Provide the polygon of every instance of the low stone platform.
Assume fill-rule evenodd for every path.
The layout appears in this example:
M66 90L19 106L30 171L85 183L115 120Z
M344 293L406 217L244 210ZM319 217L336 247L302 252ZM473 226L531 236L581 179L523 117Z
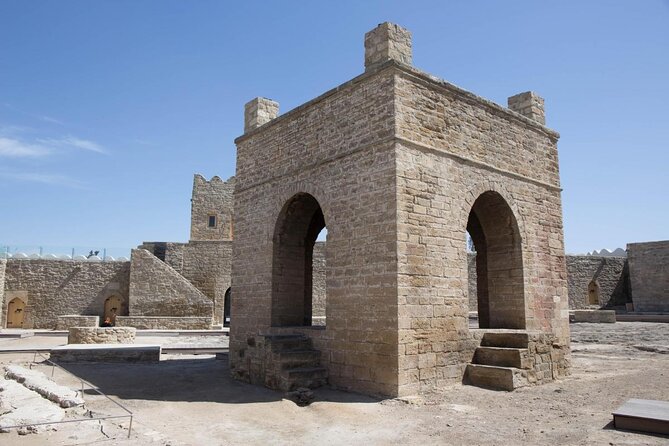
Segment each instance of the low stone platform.
M134 344L136 336L136 329L131 327L70 327L68 333L68 344Z
M573 310L569 312L569 319L570 323L616 323L616 315L614 310Z
M161 353L161 345L143 344L124 345L120 344L70 344L68 345L55 347L50 350L50 359L55 362L106 362L125 363L148 362L159 362Z
M669 435L669 402L652 400L635 399L631 399L627 401L613 413L615 429L633 430L658 434Z

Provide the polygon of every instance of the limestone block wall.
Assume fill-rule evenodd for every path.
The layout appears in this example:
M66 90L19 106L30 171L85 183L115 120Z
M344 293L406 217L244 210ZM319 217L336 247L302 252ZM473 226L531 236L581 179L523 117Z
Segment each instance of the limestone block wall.
M148 250L179 273L212 301L213 308L214 324L222 324L223 309L225 293L231 284L232 242L228 240L214 241L192 241L188 243L156 242L145 242L138 248Z
M326 270L325 247L325 242L317 242L314 246L312 263L313 267L312 297L314 325L325 325L326 309Z
M593 307L588 304L588 286L592 280L596 280L600 287L600 303L595 307L604 308L620 307L631 301L631 296L629 290L629 278L626 257L611 257L566 255L569 303L569 308L573 310ZM470 311L477 311L476 266L476 253L468 253L469 308Z
M624 306L626 302L630 302L627 262L625 257L573 256L566 256L570 309L582 309L591 307L588 302L588 286L593 279L599 286L599 304L595 307L608 308L619 306Z
M194 177L191 214L191 229L190 240L232 240L233 228L232 202L235 179L234 176L223 182L219 177L215 176L209 181L197 173ZM209 225L209 216L213 216L217 219L213 227Z
M486 191L493 191L508 205L517 223L522 261L522 280L522 289L512 291L524 295L524 304L504 310L524 315L525 328L531 331L552 333L563 351L569 351L568 303L557 151L557 134L533 121L410 68L398 67L395 71L397 156L399 350L400 394L413 393L432 386L461 380L466 363L470 361L477 342L469 333L467 316L469 309L466 240L468 216L477 198ZM569 361L563 357L556 369L565 374Z
M362 392L391 395L397 392L397 318L395 173L393 132L393 76L388 72L376 72L374 76L363 75L256 129L237 139L237 168L234 204L235 214L235 231L233 249L233 289L230 351L231 371L237 378L248 379L249 363L245 355L247 340L262 332L272 331L272 265L275 224L285 204L298 193L311 194L320 204L328 231L327 246L327 324L313 344L323 353L322 364L328 368L330 382L336 386Z
M211 300L213 306L214 324L222 324L224 300L225 292L231 285L232 241L192 241L183 246L183 260L181 274L199 290Z
M135 344L136 329L131 327L70 327L68 331L68 344Z
M138 246L138 249L144 249L148 251L158 258L166 263L176 271L180 273L182 272L183 264L183 254L185 243L173 242L143 242L142 245Z
M104 317L104 302L108 297L117 296L127 303L129 290L130 262L90 262L86 261L27 259L10 259L6 262L5 295L22 294L27 304L23 328L55 329L57 325L59 315L79 314ZM4 326L7 308L6 298L2 308Z
M634 243L627 245L631 290L635 312L669 312L669 241L656 241L658 242Z
M99 327L100 323L100 317L98 316L67 315L59 315L57 321L56 330L68 330L72 327Z
M2 311L2 314L0 314L0 328L4 328L5 326L6 311L5 294L5 287L6 265L7 261L4 259L0 259L0 311Z
M133 327L138 329L181 330L206 330L211 329L212 321L212 316L190 317L147 316L120 316L116 318L116 327Z
M133 316L182 316L211 317L213 305L210 299L206 296L175 270L146 250L140 249L134 249L131 255L131 262L129 292L129 314Z

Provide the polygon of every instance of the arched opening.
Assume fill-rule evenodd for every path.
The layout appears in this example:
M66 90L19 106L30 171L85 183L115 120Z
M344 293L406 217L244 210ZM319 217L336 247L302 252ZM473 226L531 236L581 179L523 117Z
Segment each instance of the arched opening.
M596 280L592 280L588 286L588 305L600 305L600 288L599 284Z
M112 295L107 298L104 303L104 312L102 324L104 326L114 326L116 321L117 316L125 314L125 303L120 297L116 295Z
M25 308L26 304L23 300L17 297L9 301L8 303L6 328L23 328L24 321L25 315Z
M516 219L511 209L501 195L492 191L487 191L479 196L472 207L468 218L467 227L476 255L476 288L479 328L502 328L521 329L525 328L525 306L521 239Z
M325 227L324 215L318 202L312 195L300 193L292 197L283 207L276 223L273 240L272 295L272 305L271 322L273 326L314 326L314 246L319 235Z
M223 326L225 327L229 327L230 325L230 316L231 300L230 302L231 296L231 288L229 287L226 291L224 295L224 299L223 322Z

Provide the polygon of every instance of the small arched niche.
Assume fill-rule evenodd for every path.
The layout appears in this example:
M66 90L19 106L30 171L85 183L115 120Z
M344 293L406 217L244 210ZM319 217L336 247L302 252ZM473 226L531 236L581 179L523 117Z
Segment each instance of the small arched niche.
M600 285L596 280L592 280L588 285L588 289L587 302L588 305L600 305Z

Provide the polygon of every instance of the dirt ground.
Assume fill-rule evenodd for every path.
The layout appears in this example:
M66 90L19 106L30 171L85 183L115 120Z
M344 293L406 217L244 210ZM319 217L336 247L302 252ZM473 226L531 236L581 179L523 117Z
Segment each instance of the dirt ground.
M509 393L456 385L417 397L381 401L363 396L326 389L316 390L316 401L307 407L299 407L279 393L234 381L229 377L227 361L208 356L169 356L156 365L70 365L68 369L127 406L134 414L132 436L127 438L127 421L111 420L63 425L37 434L18 436L15 432L0 435L0 445L76 445L90 444L113 445L223 445L242 444L403 445L457 444L464 445L668 445L669 438L614 430L610 413L630 397L669 401L669 324L628 322L612 324L572 324L572 373L570 377L542 386L521 388ZM120 413L112 403L86 391L87 407L94 415ZM57 382L77 388L78 382L56 371ZM31 358L12 354L0 356L2 362L21 362Z

